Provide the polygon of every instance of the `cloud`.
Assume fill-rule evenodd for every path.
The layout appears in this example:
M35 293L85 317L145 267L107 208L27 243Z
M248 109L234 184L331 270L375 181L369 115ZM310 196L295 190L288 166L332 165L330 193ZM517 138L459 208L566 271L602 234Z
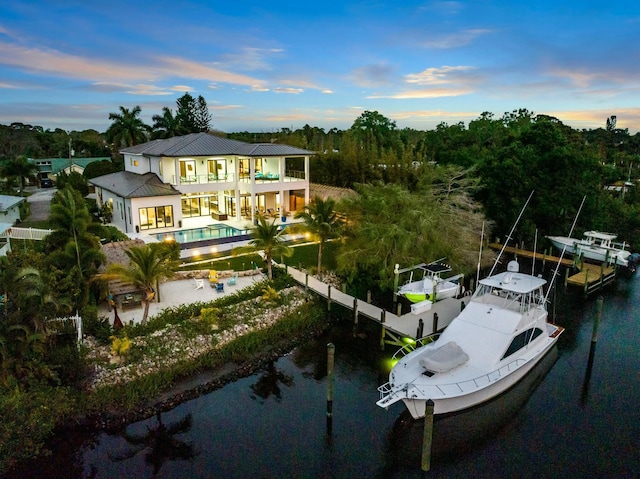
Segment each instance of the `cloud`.
M55 50L36 48L27 48L6 43L0 41L0 64L13 66L34 73L45 73L53 76L88 80L98 83L148 81L159 81L164 79L176 77L251 86L264 81L249 76L211 67L204 63L175 57L165 56L152 57L151 63L145 64L129 64L95 58L85 58L81 56L68 54Z
M393 99L421 99L459 96L473 93L475 91L470 88L440 88L436 89L430 88L431 89L415 90L411 90L385 94L373 94L365 97L369 99L380 99L384 98Z
M285 50L274 48L268 49L252 47L246 47L236 54L226 54L221 57L225 65L235 66L241 69L250 71L259 70L271 70L272 68L270 64L265 60L274 54L282 53Z
M470 30L465 30L458 33L450 34L439 37L435 37L420 43L423 46L427 48L438 49L448 49L461 47L469 44L479 37L493 32L493 30L487 29L468 29Z
M426 85L438 85L452 83L453 81L450 77L458 73L470 71L475 68L468 66L443 66L438 68L434 67L425 69L421 72L413 74L409 74L405 76L406 82L411 84Z
M286 88L282 87L274 88L274 92L278 93L299 94L304 92L304 89L298 88L289 88L291 87Z
M474 70L474 67L466 66L444 66L428 68L418 73L408 74L404 76L404 84L408 87L395 92L385 93L376 93L366 97L372 99L388 98L393 99L418 99L433 98L457 96L469 94L474 92L473 84L477 82L477 78L470 77L467 73Z

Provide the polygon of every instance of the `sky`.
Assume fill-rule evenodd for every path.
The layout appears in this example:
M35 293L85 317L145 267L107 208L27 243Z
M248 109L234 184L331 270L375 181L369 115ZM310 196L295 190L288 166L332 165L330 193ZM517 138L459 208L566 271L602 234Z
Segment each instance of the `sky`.
M576 129L604 127L608 116L617 115L617 128L627 128L632 135L640 130L640 2L630 1L553 0L523 1L424 1L402 0L321 1L135 0L126 2L118 0L1 0L0 5L0 124L25 123L50 129L107 131L110 113L140 105L142 120L149 124L164 106L175 111L176 99L187 93L205 98L211 112L213 128L225 132L273 132L308 125L325 129L348 129L364 111L376 111L395 122L397 127L430 130L441 124L468 123L488 111L497 118L518 108L553 116Z

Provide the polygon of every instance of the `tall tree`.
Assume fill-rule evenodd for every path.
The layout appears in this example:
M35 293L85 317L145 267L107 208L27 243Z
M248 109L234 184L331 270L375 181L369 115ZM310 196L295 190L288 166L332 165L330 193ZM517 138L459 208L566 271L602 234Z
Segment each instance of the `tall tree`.
M153 115L152 120L154 120L152 138L160 138L164 139L178 136L187 132L180 123L178 115L174 116L172 110L167 107L162 107L162 115Z
M134 284L142 293L142 300L145 306L142 321L144 325L147 321L150 304L156 293L155 288L161 280L172 276L176 266L175 253L173 248L163 243L159 243L142 246L133 246L124 252L130 260L130 265L116 264L110 264L104 272L95 276L96 280L119 280Z
M0 176L17 180L20 186L20 190L24 190L25 184L25 179L34 177L39 171L38 167L34 164L28 161L25 156L18 156L17 158L5 162L0 169Z
M300 211L295 213L295 218L303 220L303 228L310 232L316 240L318 244L318 260L317 271L320 275L322 267L322 259L324 243L328 240L338 237L342 226L342 222L339 218L335 209L336 202L329 197L326 201L316 195L311 202Z
M177 109L176 114L176 119L179 125L180 129L186 133L208 132L211 127L211 116L205 99L200 95L197 100L187 92L181 97L176 100Z
M234 249L232 253L237 254L248 252L253 252L262 251L264 254L264 259L266 263L268 278L272 280L272 261L275 256L291 256L293 252L292 248L288 246L284 243L284 230L280 230L273 219L269 224L263 215L258 217L258 223L251 230L251 239L246 246L242 246Z
M107 140L111 142L117 148L133 146L146 141L149 128L139 117L141 111L141 107L137 106L130 110L120 105L120 113L109 113L109 119L113 122L106 132Z

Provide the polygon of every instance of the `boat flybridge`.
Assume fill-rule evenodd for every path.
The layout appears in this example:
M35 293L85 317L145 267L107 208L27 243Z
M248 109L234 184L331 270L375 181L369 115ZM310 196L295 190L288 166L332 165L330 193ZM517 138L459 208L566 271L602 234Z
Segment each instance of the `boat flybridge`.
M394 355L395 364L390 373L389 382L379 387L380 398L376 405L386 408L399 401L403 402L413 417L417 419L425 415L426 400L434 402L434 414L445 414L463 410L487 401L512 387L534 367L554 345L563 331L562 327L547 322L548 315L544 291L545 279L520 272L516 261L511 261L506 271L481 280L469 303L441 334L436 333L418 341L415 348L405 346Z

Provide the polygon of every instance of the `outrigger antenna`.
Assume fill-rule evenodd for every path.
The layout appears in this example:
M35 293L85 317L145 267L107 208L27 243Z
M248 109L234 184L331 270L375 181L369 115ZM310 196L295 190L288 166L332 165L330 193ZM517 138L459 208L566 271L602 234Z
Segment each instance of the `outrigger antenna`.
M559 268L567 247L567 245L565 244L560 255L557 265L548 288L547 287L547 292L544 298L544 302L546 302L549 294L552 288L553 283L558 273ZM582 208L586 199L586 194L583 198L579 208L573 222L571 229L569 233L569 237L571 237L575 226Z
M510 232L506 239L506 240L489 274L490 277L493 273L508 243L511 239L512 235L528 204L535 190L532 190L528 198Z

